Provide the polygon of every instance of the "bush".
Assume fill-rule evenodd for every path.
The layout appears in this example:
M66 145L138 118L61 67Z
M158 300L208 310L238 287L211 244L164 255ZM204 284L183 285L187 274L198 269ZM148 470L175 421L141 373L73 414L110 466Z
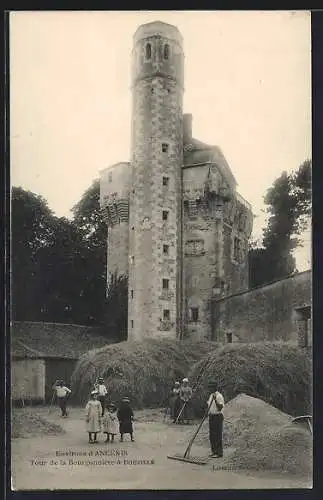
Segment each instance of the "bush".
M79 360L72 375L72 389L78 401L83 404L88 398L96 378L100 376L104 378L109 394L109 399L118 402L122 396L128 395L134 408L155 407L166 405L171 387L175 380L180 380L187 375L192 366L209 352L219 345L209 341L183 341L167 339L146 339L142 341L128 341L106 346L102 348L90 351L82 356Z
M274 406L284 412L294 416L304 414L311 413L311 390L312 366L310 352L291 345L280 343L270 343L242 344L227 344L211 352L195 365L189 374L189 378L194 382L198 379L201 369L204 375L199 389L195 395L193 403L195 414L200 415L204 410L209 391L207 386L209 379L215 379L227 402L240 393L259 398Z

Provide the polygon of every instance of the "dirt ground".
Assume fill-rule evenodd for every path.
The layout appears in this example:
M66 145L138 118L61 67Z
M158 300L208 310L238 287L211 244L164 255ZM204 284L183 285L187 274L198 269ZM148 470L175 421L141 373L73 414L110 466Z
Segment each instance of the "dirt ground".
M235 472L215 469L216 461L222 459L209 459L206 465L199 465L171 460L166 456L184 452L191 435L195 429L195 425L176 425L163 421L163 412L159 410L145 410L136 412L134 425L135 443L130 442L129 437L121 444L118 439L113 445L104 443L105 435L99 434L99 443L92 445L87 442L88 437L85 431L84 410L80 408L71 408L67 419L61 418L56 407L49 412L48 408L40 407L33 410L50 421L61 425L66 432L55 436L49 435L13 439L11 444L12 460L12 490L59 489L63 490L72 489L184 489L188 490L203 489L265 489L288 488L312 488L308 478L268 472L240 471ZM192 446L191 456L206 457L211 450L203 446ZM226 454L230 453L230 449L224 449Z

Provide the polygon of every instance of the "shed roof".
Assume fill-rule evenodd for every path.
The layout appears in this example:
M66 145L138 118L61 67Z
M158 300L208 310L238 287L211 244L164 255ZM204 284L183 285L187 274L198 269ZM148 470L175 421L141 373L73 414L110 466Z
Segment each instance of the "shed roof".
M11 355L15 358L53 358L78 359L79 356L92 349L101 348L114 341L105 338L98 333L98 329L91 327L76 325L70 325L51 323L13 322L11 329Z

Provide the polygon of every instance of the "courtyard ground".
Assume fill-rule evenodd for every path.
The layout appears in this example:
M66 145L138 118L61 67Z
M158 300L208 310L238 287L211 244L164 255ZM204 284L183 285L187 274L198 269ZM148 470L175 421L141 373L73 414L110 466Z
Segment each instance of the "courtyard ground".
M12 460L12 489L17 490L54 489L173 489L265 489L288 488L312 488L311 482L308 477L302 477L289 474L266 472L216 470L217 459L210 459L206 465L198 465L167 459L168 454L183 453L196 425L180 426L163 421L163 410L147 410L137 411L134 424L135 434L135 442L126 441L121 444L118 439L114 444L104 444L104 434L99 434L99 443L94 445L88 444L85 430L84 413L83 408L71 408L67 419L60 418L58 408L34 407L14 411L34 414L62 427L65 432L54 435L51 433L39 435L33 431L33 436L28 435L13 439L11 444ZM209 448L200 445L193 445L191 455L206 457L209 453ZM225 449L226 456L230 453L230 449Z

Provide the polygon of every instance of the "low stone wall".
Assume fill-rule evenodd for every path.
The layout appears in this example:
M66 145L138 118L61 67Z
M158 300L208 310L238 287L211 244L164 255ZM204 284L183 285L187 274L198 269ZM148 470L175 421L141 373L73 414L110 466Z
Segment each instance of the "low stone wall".
M306 271L287 278L243 293L235 294L213 302L213 313L212 340L226 341L228 333L232 332L232 341L244 342L271 341L283 341L298 344L297 309L311 305L311 271Z

